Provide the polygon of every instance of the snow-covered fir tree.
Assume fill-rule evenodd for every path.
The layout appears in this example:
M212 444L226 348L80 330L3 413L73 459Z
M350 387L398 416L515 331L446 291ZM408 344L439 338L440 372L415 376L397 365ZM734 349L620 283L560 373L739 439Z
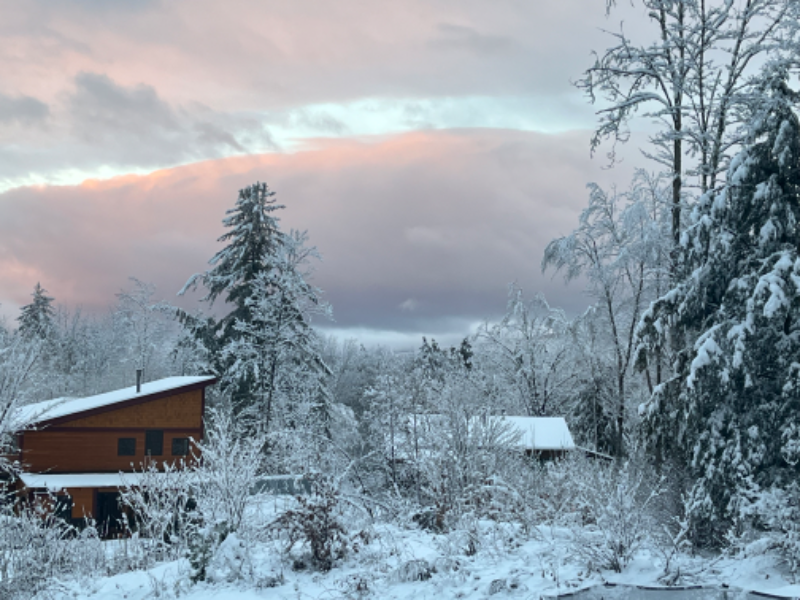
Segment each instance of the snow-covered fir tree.
M650 446L661 459L674 458L687 469L694 482L689 501L689 514L696 543L716 544L749 513L761 490L784 486L797 477L800 454L800 228L800 124L795 109L799 95L787 88L785 71L778 69L760 91L763 99L753 118L747 146L732 160L723 189L704 195L694 209L689 226L682 236L681 249L686 270L680 282L653 304L642 320L640 360L647 361L647 351L682 343L673 366L676 376L657 388L651 399L643 408Z
M222 223L229 230L217 239L227 245L208 260L212 268L189 278L180 293L201 284L208 292L201 300L213 304L220 296L234 309L215 326L220 330L223 341L236 336L233 331L236 321L249 322L251 308L246 299L252 297L255 283L258 276L275 268L275 261L278 251L286 242L286 234L280 231L278 219L273 213L285 207L276 203L275 194L265 183L257 183L240 190L235 206L227 211Z
M320 257L315 248L306 246L307 234L299 232L283 233L274 212L284 207L275 203L275 193L261 182L240 190L236 205L228 211L223 223L229 230L218 240L228 244L210 260L211 270L190 277L182 292L201 283L207 291L204 301L211 304L221 296L233 309L218 321L182 314L183 321L192 332L197 342L196 354L210 358L210 369L220 375L223 389L232 396L235 411L256 430L267 433L281 427L315 422L323 432L328 432L331 415L331 401L327 388L328 369L321 357L321 341L310 325L313 314L329 314L330 308L321 298L321 292L307 281L311 274L311 263ZM278 411L281 417L274 427Z
M322 300L320 290L308 283L310 261L320 257L315 248L305 246L307 234L293 231L286 237L273 258L273 267L258 274L253 282L251 295L245 299L250 318L249 322L238 318L233 327L237 334L222 345L222 359L230 365L222 380L231 382L252 381L251 396L247 413L259 423L258 428L266 432L270 431L276 408L280 406L283 415L288 418L300 403L308 402L323 431L329 430L331 400L325 380L330 371L321 358L321 341L311 325L313 315L330 315L330 306Z
M179 295L202 284L207 293L201 300L211 305L220 297L233 309L218 321L212 318L204 318L179 312L180 319L203 347L204 352L212 359L207 370L220 374L224 374L230 365L222 362L222 347L242 336L237 329L237 323L249 323L253 320L252 304L249 300L253 296L255 283L259 275L274 269L277 252L285 244L286 234L280 231L278 220L274 213L285 207L276 203L275 194L266 184L258 182L239 191L235 206L227 211L222 223L228 229L217 241L227 244L209 260L210 269L189 278ZM247 397L252 383L245 380L239 380L231 391L236 396ZM226 388L235 382L228 380Z
M47 295L47 291L37 282L32 295L33 300L29 304L22 306L18 321L20 334L26 337L37 336L44 339L52 331L55 314L55 310L52 304L54 298Z

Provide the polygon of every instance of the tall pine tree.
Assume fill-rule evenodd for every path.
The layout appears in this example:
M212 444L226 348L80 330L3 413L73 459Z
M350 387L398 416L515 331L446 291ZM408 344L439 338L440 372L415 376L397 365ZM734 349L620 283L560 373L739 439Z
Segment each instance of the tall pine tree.
M764 87L762 104L753 116L747 146L732 160L723 189L704 195L694 209L690 225L682 236L681 247L686 272L676 286L654 303L641 321L639 359L645 361L649 350L665 348L681 339L692 343L679 351L674 366L675 377L656 389L649 403L643 406L650 447L662 458L672 458L687 469L694 484L689 496L689 515L696 543L717 544L747 514L761 490L788 483L800 474L800 328L800 125L794 109L799 96L788 88L785 73L778 70Z
M320 300L321 292L305 280L310 274L309 262L319 256L315 248L305 247L306 234L297 232L283 233L274 212L285 207L276 204L274 192L261 182L240 190L236 206L227 211L223 224L229 229L218 241L227 243L209 262L212 268L190 278L181 293L201 283L207 291L204 301L212 304L221 296L233 309L218 321L182 315L194 336L211 357L211 369L221 376L222 387L231 394L235 409L262 431L271 431L278 403L284 415L295 405L305 402L312 396L320 414L325 414L328 398L324 380L328 372L320 356L320 343L311 326L311 314L328 311L327 305Z
M220 296L234 308L216 325L221 331L223 341L227 341L233 334L233 327L237 319L244 322L252 321L251 308L247 301L253 294L255 282L258 276L273 269L279 249L286 244L286 234L280 231L278 219L273 213L286 207L276 203L275 194L265 183L257 183L240 190L235 207L226 211L223 225L230 230L216 240L227 244L210 259L211 270L193 275L179 294L202 283L208 292L201 300L213 304Z
M22 307L21 312L18 318L19 328L19 333L24 337L29 337L36 336L40 338L45 338L52 330L55 313L52 303L54 298L47 296L47 291L37 282L32 295L33 299L32 302Z

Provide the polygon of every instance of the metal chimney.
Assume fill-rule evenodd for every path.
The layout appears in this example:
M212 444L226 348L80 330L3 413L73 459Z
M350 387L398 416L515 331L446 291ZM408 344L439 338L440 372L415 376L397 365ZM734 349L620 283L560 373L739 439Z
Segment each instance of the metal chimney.
M137 369L136 370L136 392L138 395L141 391L142 378L143 374L143 369L139 368Z

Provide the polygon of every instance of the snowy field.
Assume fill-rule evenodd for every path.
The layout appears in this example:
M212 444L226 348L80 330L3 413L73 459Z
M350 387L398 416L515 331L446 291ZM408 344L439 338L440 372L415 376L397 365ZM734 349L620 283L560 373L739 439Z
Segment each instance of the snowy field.
M555 596L606 583L664 587L665 554L644 545L621 573L590 569L584 556L575 550L575 528L543 527L524 532L519 526L484 520L449 533L435 534L415 527L370 523L366 519L350 531L349 552L328 573L301 566L308 549L300 543L287 552L285 539L264 540L255 532L248 541L231 534L221 546L209 565L207 581L190 583L191 566L186 559L161 562L146 570L135 570L114 575L53 581L45 597L102 600L142 600L154 598L185 598L189 600L254 599L328 599L341 598L422 599L537 598ZM754 547L753 556L709 557L672 556L669 570L678 585L728 586L735 597L740 589L790 597L800 597L800 585L793 585L779 558ZM257 517L266 521L275 516L283 500L271 499L260 506ZM123 541L103 542L108 556L121 553ZM674 600L687 596L675 591Z
M644 551L621 575L610 572L587 574L585 565L571 558L559 544L557 531L554 539L518 542L504 536L502 527L487 527L484 547L471 557L460 551L458 536L430 535L420 531L404 531L391 527L375 528L376 539L328 573L296 572L281 558L279 550L266 546L252 548L243 562L251 573L241 581L189 584L189 564L182 560L162 564L147 571L137 571L80 582L60 582L56 598L127 600L142 600L152 598L183 598L198 600L232 598L287 599L366 598L406 599L474 599L492 596L531 599L568 593L590 586L607 582L660 587L658 579L662 572L659 558ZM687 570L695 573L687 582L712 586L725 584L735 588L791 597L800 597L800 585L791 585L783 577L776 560L762 556L751 559L685 560ZM681 592L675 592L675 599L681 598Z

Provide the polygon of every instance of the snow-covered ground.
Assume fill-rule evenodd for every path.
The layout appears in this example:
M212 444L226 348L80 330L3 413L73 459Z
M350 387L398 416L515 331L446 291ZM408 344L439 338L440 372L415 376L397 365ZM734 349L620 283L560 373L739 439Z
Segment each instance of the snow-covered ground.
M180 597L191 600L250 599L329 599L339 598L422 599L534 598L563 594L606 582L659 587L664 564L662 555L644 548L622 573L588 571L586 564L570 548L571 531L549 527L525 534L516 526L481 521L468 534L467 530L440 535L418 529L376 524L367 527L345 559L327 573L293 569L293 562L302 552L302 548L287 554L278 542L244 543L231 536L212 562L209 572L217 581L190 584L188 560L178 560L160 564L152 569L81 581L59 581L52 597L86 600L137 600ZM791 597L800 597L800 585L792 585L778 558L760 552L753 557L723 558L716 557L694 558L683 556L673 559L673 569L681 569L680 585L721 585Z

